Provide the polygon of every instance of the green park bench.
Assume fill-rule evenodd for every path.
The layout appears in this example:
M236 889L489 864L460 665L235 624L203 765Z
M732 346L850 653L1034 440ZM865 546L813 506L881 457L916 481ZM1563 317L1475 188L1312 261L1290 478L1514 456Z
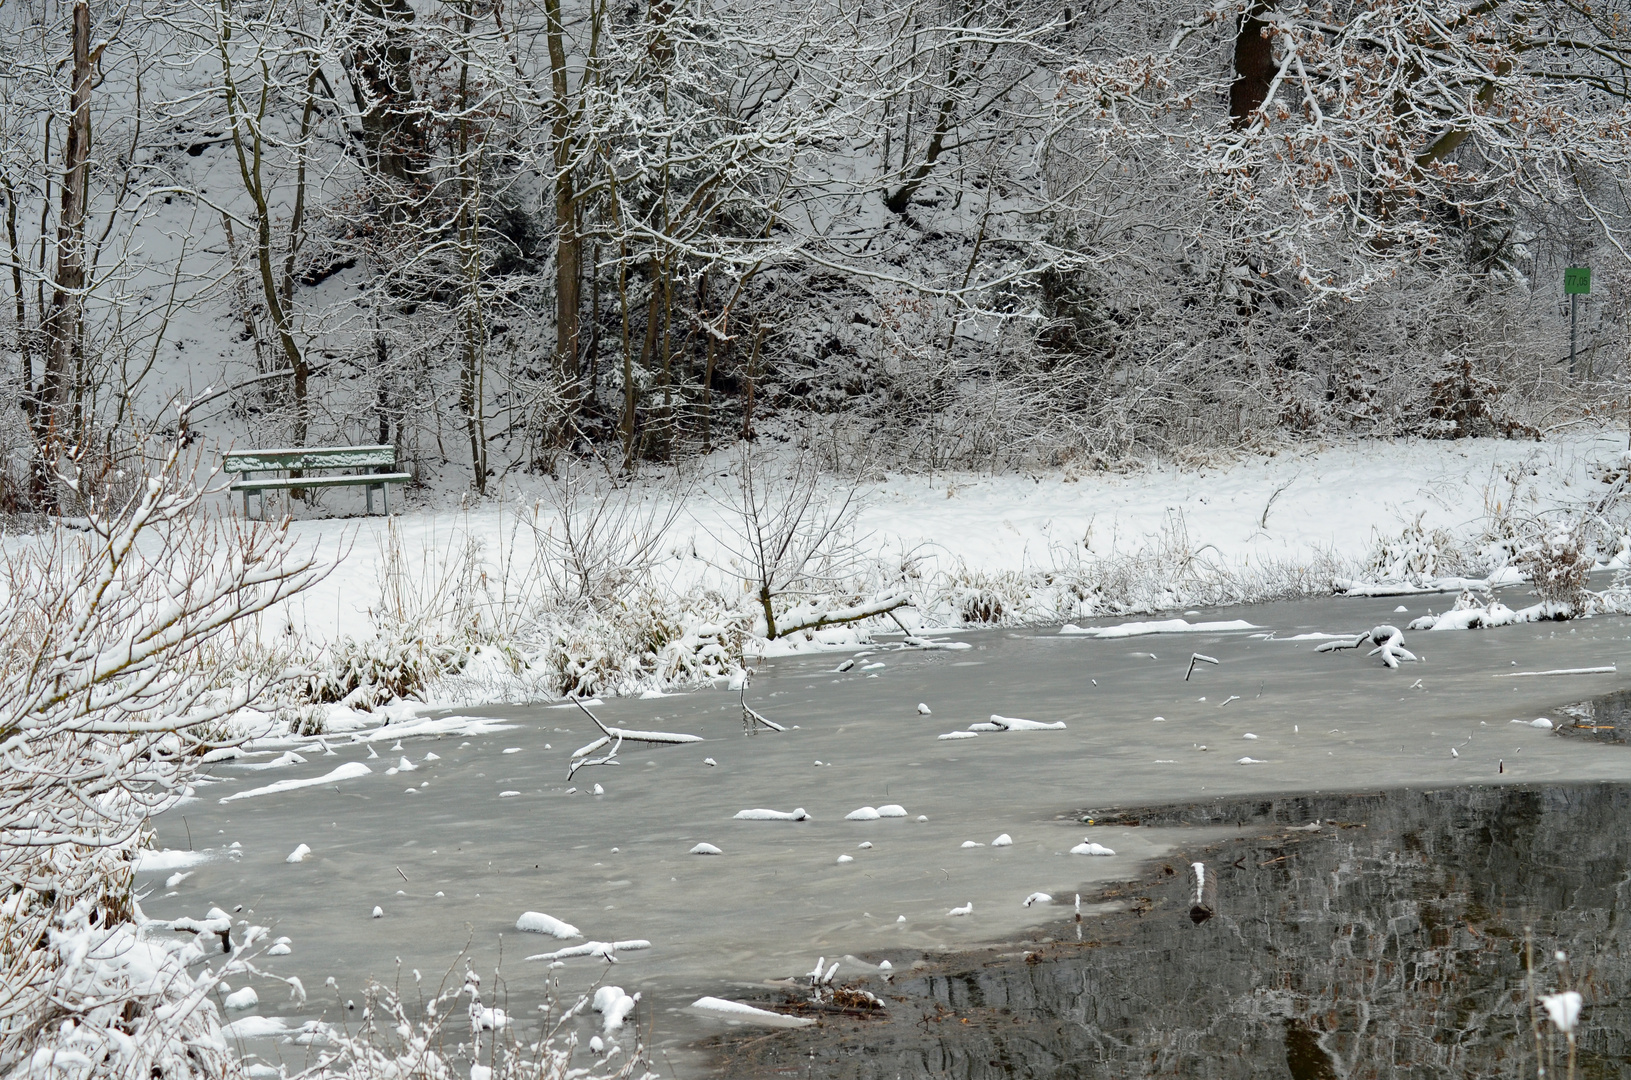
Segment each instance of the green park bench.
M401 484L412 480L412 474L405 472L358 472L324 475L308 475L313 470L396 468L396 448L391 445L270 449L226 452L223 456L223 471L239 475L228 490L242 493L245 517L249 516L249 497L252 492L259 495L263 519L266 514L265 493L269 490L309 489L354 486L366 487L368 513L373 514L373 494L376 487L383 494L385 515L389 515L388 484ZM298 469L307 475L292 477L286 473ZM285 474L271 477L253 475L272 472Z

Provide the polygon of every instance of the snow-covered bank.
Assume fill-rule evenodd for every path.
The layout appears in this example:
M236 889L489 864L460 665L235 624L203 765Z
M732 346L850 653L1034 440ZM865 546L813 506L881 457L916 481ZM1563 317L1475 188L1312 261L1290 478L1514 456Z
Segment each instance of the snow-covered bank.
M649 479L614 489L577 477L578 493L545 479L474 505L424 504L392 518L308 518L294 522L293 534L335 564L330 577L263 621L263 634L299 637L310 654L329 657L323 699L363 707L404 695L460 704L546 698L566 691L629 693L730 677L744 655L863 645L871 629L1061 622L1329 593L1337 582L1388 580L1413 590L1437 575L1505 575L1490 584L1514 584L1512 533L1520 519L1598 512L1596 562L1625 565L1624 522L1603 532L1626 450L1624 434L1576 431L1539 443L1508 440L1373 441L1285 450L1197 469L1161 465L1124 473L879 475L856 485L828 475L812 482L815 511L827 513L832 535L778 594L778 617L904 589L915 606L859 623L829 626L768 642L741 507L740 461L722 451L687 477ZM790 455L760 459L767 490L800 481ZM561 539L593 504L601 532L587 541ZM600 603L580 603L573 589L587 593L609 580ZM561 566L574 558L592 564L576 580Z

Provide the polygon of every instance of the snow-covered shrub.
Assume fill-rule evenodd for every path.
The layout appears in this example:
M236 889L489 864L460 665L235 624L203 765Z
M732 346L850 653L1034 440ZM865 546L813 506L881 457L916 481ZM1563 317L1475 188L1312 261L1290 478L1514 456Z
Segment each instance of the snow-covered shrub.
M854 578L860 560L853 528L860 505L857 489L851 488L834 498L826 495L815 456L804 450L782 462L744 444L732 471L736 489L723 499L716 499L732 527L713 537L729 560L728 572L738 575L757 600L763 637L780 637L777 608L791 602L841 592Z
M143 822L182 796L201 753L217 746L226 717L264 697L287 677L282 666L243 664L236 629L240 623L316 582L323 570L295 553L284 526L207 517L175 449L127 502L107 508L91 498L88 532L58 531L0 556L0 753L0 987L0 1075L73 1080L94 1075L177 1078L220 1076L231 1069L205 983L196 984L143 935L130 891L134 853L144 842Z
M1523 437L1540 439L1540 431L1507 415L1501 402L1506 389L1477 369L1471 357L1446 354L1442 362L1443 371L1428 387L1427 418L1423 433L1433 437L1452 438L1503 436L1508 438Z
M420 626L384 626L370 639L339 638L326 651L317 669L307 677L301 696L308 703L338 704L364 711L398 700L423 700L426 690L444 677L461 669L469 657L469 643L429 636Z
M1487 572L1487 566L1445 529L1426 530L1420 514L1395 537L1377 536L1362 572L1366 580L1417 584L1439 577L1470 576Z
M707 683L740 670L751 618L746 613L728 608L719 594L702 594L684 609L664 602L660 595L648 593L617 611L551 623L547 643L537 658L555 693L582 696L666 688L673 684Z
M1525 574L1541 601L1561 618L1580 612L1586 598L1585 585L1595 561L1581 543L1577 530L1538 520L1531 528L1531 536L1513 561Z
M587 479L568 465L544 501L533 507L527 522L535 540L533 570L547 588L548 598L556 608L606 610L621 603L641 587L662 555L661 545L683 506L683 491L669 491L650 499L634 487Z
M954 619L962 625L997 625L1025 620L1032 601L1032 576L1016 572L993 572L972 570L960 565L950 576L950 582L943 586L948 594L948 607Z

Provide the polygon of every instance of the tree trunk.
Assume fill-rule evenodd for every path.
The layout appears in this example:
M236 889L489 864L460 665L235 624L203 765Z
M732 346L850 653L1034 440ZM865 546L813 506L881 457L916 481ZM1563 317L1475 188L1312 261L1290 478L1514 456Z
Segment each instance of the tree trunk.
M245 191L252 200L255 211L257 269L268 317L292 377L293 405L292 446L305 446L308 437L309 415L308 385L311 372L307 360L293 334L289 312L280 295L279 276L274 264L270 208L263 173L264 148L261 125L267 118L269 87L263 85L252 113L239 96L227 40L231 28L223 23L217 49L222 68L223 92L234 154ZM301 470L290 470L291 478L302 475ZM291 489L292 496L301 497L301 489Z
M426 139L420 123L412 77L413 53L408 31L416 16L407 0L358 0L353 14L364 24L362 33L352 44L352 63L347 72L360 115L364 144L374 160L372 164L382 175L406 184L425 171Z
M90 18L87 0L77 0L73 8L71 39L72 59L70 115L64 151L57 238L57 262L50 308L44 327L46 353L41 387L38 423L43 440L41 452L48 467L61 452L74 402L72 373L76 370L80 348L85 278L85 232L91 135L90 104L93 59L90 49Z
M1275 73L1272 40L1264 34L1267 24L1260 18L1272 5L1264 3L1254 3L1243 13L1235 41L1233 66L1236 77L1230 88L1230 115L1232 125L1237 128L1245 126L1251 114L1263 105Z
M553 104L551 129L554 172L553 197L556 232L556 331L555 362L558 379L572 409L576 408L580 325L582 242L576 224L576 201L572 174L574 150L569 80L560 0L544 0L547 42L551 71Z
M464 296L461 313L462 362L461 369L461 403L470 443L474 487L479 494L485 494L487 466L485 449L484 402L484 321L482 313L480 252L479 175L477 156L472 150L469 110L469 34L472 22L467 1L464 14L465 54L461 61L459 87L460 115L458 140L460 189L459 228Z

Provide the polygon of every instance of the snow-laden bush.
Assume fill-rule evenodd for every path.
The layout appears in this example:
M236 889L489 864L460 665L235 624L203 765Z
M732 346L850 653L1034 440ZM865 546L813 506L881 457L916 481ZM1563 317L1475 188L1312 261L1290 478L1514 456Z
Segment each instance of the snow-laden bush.
M384 704L401 700L422 700L430 687L463 667L470 655L470 643L447 640L416 626L391 625L380 628L373 637L359 640L344 636L326 649L321 662L302 688L303 699L315 704L337 704L369 712Z
M205 984L186 978L185 963L144 937L130 891L133 858L144 841L143 823L183 795L200 754L219 746L224 720L289 678L281 664L243 664L235 630L244 621L320 579L323 569L295 553L284 526L208 518L200 512L201 493L182 480L188 470L174 449L123 505L108 507L90 499L88 532L57 531L39 543L8 549L0 559L0 755L0 1016L0 1076L62 1079L107 1075L173 1080L224 1075L232 1069Z
M1487 572L1487 567L1448 531L1440 529L1428 530L1421 524L1423 515L1419 515L1395 536L1377 535L1363 572L1367 581L1419 584L1442 576L1465 576Z
M552 689L559 694L581 696L636 693L643 690L707 683L741 670L750 614L728 608L717 592L690 598L691 604L683 609L655 593L644 593L638 600L617 610L580 619L554 622L547 629L548 639L536 662L544 667Z
M1581 611L1586 597L1585 585L1595 562L1590 552L1584 549L1577 530L1537 520L1530 529L1531 535L1514 560L1544 604L1556 611L1560 617Z
M592 1065L573 1067L579 1048L578 1036L567 1026L592 1003L587 995L558 1013L548 1006L536 1038L529 1041L517 1020L499 1007L483 1005L479 977L467 970L462 988L447 988L422 1003L422 1009L410 1009L395 990L373 982L364 992L358 1028L345 1031L323 1025L322 1050L317 1062L298 1076L304 1080L495 1080L655 1080L636 1036L627 1051L612 1042L602 1045Z

